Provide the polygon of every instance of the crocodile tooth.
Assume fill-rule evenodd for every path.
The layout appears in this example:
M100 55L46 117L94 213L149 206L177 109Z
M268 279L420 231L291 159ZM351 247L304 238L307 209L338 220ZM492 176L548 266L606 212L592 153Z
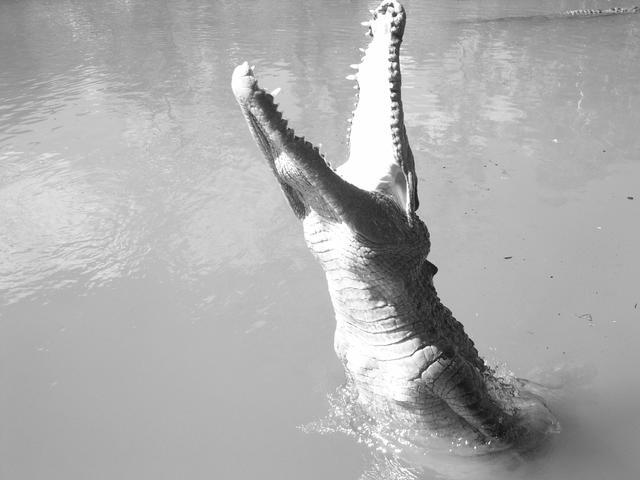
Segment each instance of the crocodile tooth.
M352 74L350 74L345 77L348 80L355 80L357 79L356 75Z
M271 96L273 97L276 97L281 91L281 87L277 87L271 92Z

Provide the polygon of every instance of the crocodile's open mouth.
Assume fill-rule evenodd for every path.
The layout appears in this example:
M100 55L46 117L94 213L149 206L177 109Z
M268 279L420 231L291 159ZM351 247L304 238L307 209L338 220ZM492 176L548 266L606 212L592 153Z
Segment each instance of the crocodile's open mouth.
M246 62L236 68L232 77L232 88L255 140L280 184L285 195L298 217L304 217L312 210L326 220L344 223L370 242L384 241L387 236L396 234L403 217L389 211L390 205L384 202L384 196L374 194L386 193L379 189L360 188L341 176L330 167L317 148L303 138L296 136L278 109L272 96L259 86L252 69Z
M323 179L334 183L337 176L361 190L380 194L393 200L406 214L409 221L418 206L417 187L412 155L404 125L400 79L399 51L405 24L404 8L396 1L385 1L375 9L370 22L364 22L373 38L359 64L353 66L358 72L350 77L358 82L358 96L349 135L349 158L337 171L338 175L317 169L314 180ZM233 90L257 143L282 184L297 194L298 198L308 207L310 196L308 188L297 188L296 184L307 186L313 182L305 168L301 168L301 163L321 162L327 166L319 151L288 128L271 95L259 87L251 67L245 62L234 70L232 82ZM324 201L325 207L338 206L330 197L326 188L315 192ZM332 216L342 216L343 210L339 209ZM311 157L302 155L302 150L309 150ZM293 193L284 192L289 198Z

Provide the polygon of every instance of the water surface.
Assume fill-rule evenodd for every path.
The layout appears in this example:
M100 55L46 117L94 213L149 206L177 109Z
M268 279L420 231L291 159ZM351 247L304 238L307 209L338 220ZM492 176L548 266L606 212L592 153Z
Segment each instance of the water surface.
M332 348L333 316L322 272L306 250L301 231L253 143L228 86L234 65L249 60L266 88L282 87L279 102L297 131L318 144L334 164L346 158L346 126L353 103L352 83L344 79L366 41L359 23L376 2L123 0L89 1L4 0L0 2L0 433L0 477L11 479L219 479L357 479L371 465L371 451L348 436L307 434L298 427L323 417L329 409L327 396L344 381ZM503 369L565 385L551 403L564 428L549 451L517 472L494 473L492 478L565 479L637 478L640 468L636 442L640 431L637 339L640 335L639 241L640 235L640 15L582 20L547 16L567 9L609 7L606 1L405 1L409 16L402 58L406 120L420 180L421 215L430 227L433 245L430 259L441 268L435 283L444 301L462 322L487 360ZM418 478L438 478L426 470Z

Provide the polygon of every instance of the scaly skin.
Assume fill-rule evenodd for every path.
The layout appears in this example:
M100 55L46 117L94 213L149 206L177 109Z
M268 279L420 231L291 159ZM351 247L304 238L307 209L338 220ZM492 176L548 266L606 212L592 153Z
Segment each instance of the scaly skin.
M463 438L476 445L492 444L492 448L532 446L558 425L541 400L499 380L485 364L461 325L439 300L432 280L437 268L427 260L430 245L428 229L415 213L418 204L415 168L404 125L399 54L405 23L405 11L397 1L382 1L368 26L373 37L356 75L360 90L350 135L350 157L336 173L312 145L292 132L273 102L273 97L259 87L252 71L246 63L235 68L231 85L252 133L297 217L302 220L307 245L324 268L336 318L335 349L344 366L348 380L360 403L374 416L383 414L405 426L447 438Z

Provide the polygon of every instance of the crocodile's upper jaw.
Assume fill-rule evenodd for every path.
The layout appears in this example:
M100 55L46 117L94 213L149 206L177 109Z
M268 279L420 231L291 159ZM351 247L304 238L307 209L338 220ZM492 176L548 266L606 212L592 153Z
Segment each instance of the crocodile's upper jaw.
M357 81L358 99L350 131L350 152L348 161L338 169L339 174L351 183L367 191L375 191L389 195L409 214L417 209L417 195L413 159L404 126L399 55L406 20L405 11L398 2L384 2L374 11L372 20L365 23L372 38L360 64L352 66L358 70L352 77Z

